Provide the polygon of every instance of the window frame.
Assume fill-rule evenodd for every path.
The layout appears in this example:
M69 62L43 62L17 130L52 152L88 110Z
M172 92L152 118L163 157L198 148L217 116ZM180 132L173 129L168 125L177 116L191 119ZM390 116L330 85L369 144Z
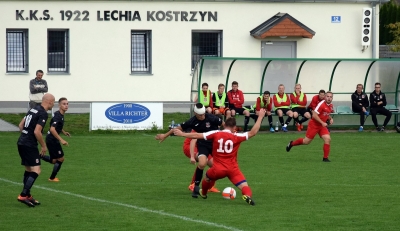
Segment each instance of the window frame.
M130 33L131 38L130 41L131 45L130 60L131 65L130 66L130 70L132 75L152 74L152 30L131 30ZM144 55L144 56L145 61L141 60L135 62L134 55L135 55L134 50L134 35L139 35L141 34L145 34L146 38L146 42L143 53L137 53L140 55ZM140 64L143 63L145 67L143 68L146 70L133 70L138 67L134 65L138 63ZM138 68L142 68L143 67L139 67Z
M28 73L29 71L29 30L27 29L13 28L7 28L6 31L6 73ZM22 32L23 34L22 38L25 40L23 42L22 40L23 46L21 47L25 48L23 52L23 64L22 71L14 70L10 70L9 65L9 41L8 34L11 32Z
M70 73L70 44L69 29L48 29L47 32L47 70L48 74L57 74ZM63 56L65 61L64 62L65 67L64 68L54 67L50 67L50 63L51 59L49 58L50 56L50 32L55 32L53 31L60 32L60 31L64 32L64 54ZM62 69L60 70L54 70L56 69Z
M192 30L191 37L192 35L191 42L191 70L193 70L198 62L201 58L206 56L211 57L223 57L223 30ZM217 53L220 53L216 55L218 56L212 55L202 55L201 56L200 51L198 51L198 54L194 54L194 49L195 47L193 43L194 35L196 33L198 34L203 33L213 33L218 34L218 44ZM199 48L198 50L200 50L200 45Z

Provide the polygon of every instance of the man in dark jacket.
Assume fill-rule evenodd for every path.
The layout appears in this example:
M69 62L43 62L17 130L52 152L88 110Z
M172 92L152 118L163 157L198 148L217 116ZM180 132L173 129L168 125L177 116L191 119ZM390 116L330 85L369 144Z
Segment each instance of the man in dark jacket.
M384 131L386 126L390 120L392 113L384 107L387 103L385 95L381 90L381 85L379 82L375 83L375 89L370 95L370 107L371 107L370 111L372 119L373 122L378 132L379 131ZM376 116L378 113L386 116L382 127L380 129L378 126L377 118Z
M352 111L355 113L360 113L360 123L359 132L362 132L365 120L365 116L368 116L369 114L368 110L367 110L369 106L369 102L367 94L363 92L363 85L361 84L357 84L357 87L355 92L351 95L352 105Z

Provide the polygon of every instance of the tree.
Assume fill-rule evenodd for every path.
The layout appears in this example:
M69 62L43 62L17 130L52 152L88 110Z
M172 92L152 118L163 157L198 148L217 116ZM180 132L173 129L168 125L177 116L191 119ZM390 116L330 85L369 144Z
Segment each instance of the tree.
M395 52L400 52L400 22L395 22L397 23L391 23L385 26L385 27L390 29L390 33L392 34L393 38L393 40L387 44L392 46L391 47L390 49Z

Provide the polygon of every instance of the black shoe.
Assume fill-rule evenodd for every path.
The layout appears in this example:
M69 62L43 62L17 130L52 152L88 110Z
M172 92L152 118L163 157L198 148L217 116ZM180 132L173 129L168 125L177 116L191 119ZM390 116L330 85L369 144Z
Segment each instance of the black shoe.
M242 199L246 201L246 203L248 203L250 205L254 206L255 204L254 200L249 196L245 195L244 196L243 194Z
M199 186L195 186L192 193L192 197L194 198L198 198L199 194L199 190L200 190Z
M41 203L33 198L31 195L29 198L28 196L28 200L33 204L36 205L40 205Z
M383 125L380 129L381 132L384 132L385 131L385 127Z
M381 130L381 128L377 127L376 129L379 133Z
M25 204L30 207L35 207L35 205L27 198L29 197L23 197L19 195L17 199L18 201Z
M286 150L288 153L293 146L292 145L293 141L290 141L288 145L286 146Z
M326 162L332 162L327 158L323 158L323 160L321 161Z
M202 193L202 189L199 190L199 194L203 199L207 199L207 195L203 195Z

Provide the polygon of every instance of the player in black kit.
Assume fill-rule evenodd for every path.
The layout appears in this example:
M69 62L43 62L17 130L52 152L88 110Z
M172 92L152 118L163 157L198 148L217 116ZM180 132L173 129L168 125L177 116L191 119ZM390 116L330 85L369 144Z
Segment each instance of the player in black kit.
M55 177L59 171L64 160L64 153L61 144L68 146L68 142L61 138L60 132L69 137L70 135L69 133L63 130L64 122L64 115L68 108L68 102L67 98L61 97L58 102L59 106L59 110L55 112L53 117L50 123L50 128L46 137L46 144L48 148L50 155L42 156L42 159L47 162L54 164L53 170L51 175L49 179L50 182L59 182L59 179Z
M214 130L218 130L219 126L223 125L222 120L218 117L211 114L205 113L205 107L201 103L197 103L194 108L194 112L195 116L192 117L188 120L176 128L186 132L189 129L193 129L198 133L202 133ZM202 179L204 169L207 165L208 155L212 154L212 141L204 140L197 140L198 153L197 157L198 165L196 170L195 185L192 195L192 197L197 198L199 194L199 185ZM155 138L161 142L165 140L169 136L173 133L173 129L165 134L158 134Z
M41 170L40 165L40 155L44 155L47 151L47 147L43 139L42 132L48 118L47 111L51 109L54 105L54 101L55 99L53 95L48 93L43 96L41 105L39 105L29 110L19 124L19 128L21 133L17 143L18 147L18 151L21 158L21 165L25 165L25 170L23 180L23 189L17 199L28 206L33 207L40 204L40 202L34 199L31 194L30 191L36 179L39 175ZM39 153L38 146L38 142L41 144L41 149Z

